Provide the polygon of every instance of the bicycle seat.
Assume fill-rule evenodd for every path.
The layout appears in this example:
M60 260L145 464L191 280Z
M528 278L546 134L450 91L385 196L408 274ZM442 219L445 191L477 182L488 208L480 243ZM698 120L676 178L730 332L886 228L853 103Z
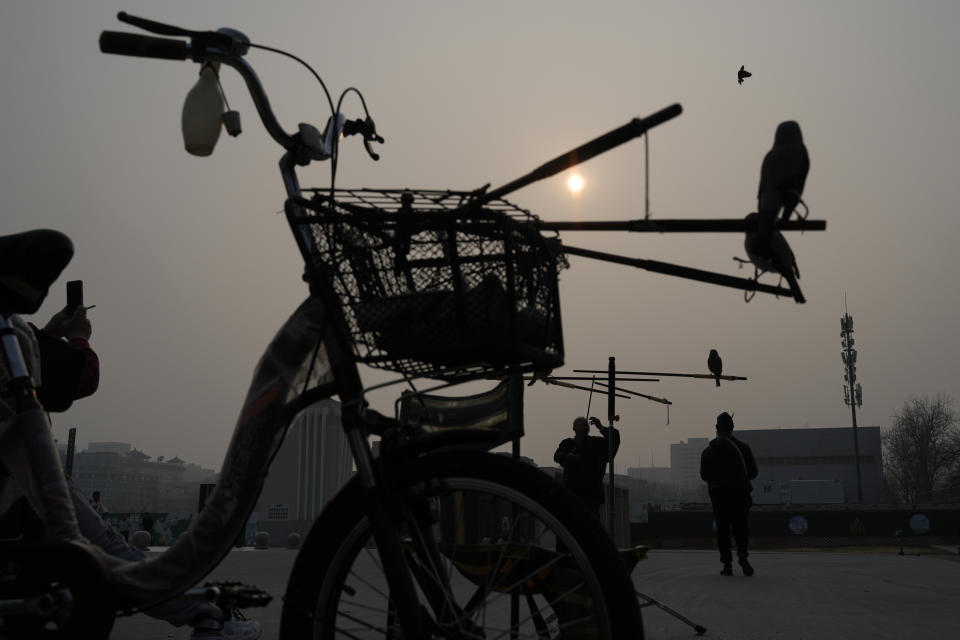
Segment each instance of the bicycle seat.
M50 287L73 257L73 242L63 233L47 229L40 229L0 237L0 313L12 313L31 314L37 311L46 297Z

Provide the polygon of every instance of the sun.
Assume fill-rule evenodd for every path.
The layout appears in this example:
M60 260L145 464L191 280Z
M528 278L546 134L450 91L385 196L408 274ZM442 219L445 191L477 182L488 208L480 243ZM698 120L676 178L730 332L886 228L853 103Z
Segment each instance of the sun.
M568 188L573 194L577 194L583 189L584 185L584 181L582 177L578 174L573 174L568 178L567 183Z

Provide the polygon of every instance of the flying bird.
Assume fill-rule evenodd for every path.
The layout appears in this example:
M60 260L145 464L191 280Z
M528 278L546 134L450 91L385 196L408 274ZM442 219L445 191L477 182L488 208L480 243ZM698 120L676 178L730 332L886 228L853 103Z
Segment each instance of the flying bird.
M738 74L738 84L742 85L744 79L752 76L752 74L744 69L744 65L742 65L739 70L737 76Z
M710 372L716 376L718 376L716 380L716 387L721 387L719 377L722 373L722 360L716 349L711 349L708 359L708 367Z
M794 121L786 121L779 124L776 130L773 146L763 158L758 193L758 211L761 217L761 224L765 230L772 229L781 208L784 221L789 219L801 198L810 165L808 153L803 141L799 124Z
M779 230L770 228L766 230L762 229L755 231L748 231L745 240L745 249L749 259L760 272L776 272L786 279L797 303L804 303L805 299L797 281L800 275L794 255L785 238ZM747 215L745 219L749 225L758 218L758 214L754 212Z

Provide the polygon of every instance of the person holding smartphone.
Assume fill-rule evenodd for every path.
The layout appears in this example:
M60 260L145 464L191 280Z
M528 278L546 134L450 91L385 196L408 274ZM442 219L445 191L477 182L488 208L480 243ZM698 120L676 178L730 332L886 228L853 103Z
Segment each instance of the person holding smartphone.
M93 328L87 316L88 307L83 307L82 288L74 281L68 284L68 306L55 314L41 330L31 325L38 342L40 354L40 368L38 398L48 412L64 412L76 400L92 395L99 387L100 359L89 344ZM213 603L184 603L175 599L146 610L146 615L164 620L177 627L185 625L192 627L191 638L210 640L257 640L262 634L257 620L238 619L220 609ZM88 499L69 477L68 483L80 531L88 541L114 556L137 562L146 557L144 553L130 544L126 536L116 531L101 518L105 510L99 499L99 492L94 492L94 499Z
M69 305L53 316L42 329L33 328L39 345L42 364L38 392L38 398L47 411L58 412L66 411L74 400L90 396L96 391L99 385L99 359L89 342L92 332L92 325L87 317L86 308L80 305L71 310Z

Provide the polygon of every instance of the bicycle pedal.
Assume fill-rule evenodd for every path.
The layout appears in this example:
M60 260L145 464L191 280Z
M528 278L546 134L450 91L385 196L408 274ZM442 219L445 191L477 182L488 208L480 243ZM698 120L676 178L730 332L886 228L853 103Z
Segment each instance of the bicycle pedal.
M214 587L218 588L220 592L216 603L224 609L241 609L255 607L265 607L273 600L273 596L256 586L244 584L238 581L221 581L204 583L205 588Z

